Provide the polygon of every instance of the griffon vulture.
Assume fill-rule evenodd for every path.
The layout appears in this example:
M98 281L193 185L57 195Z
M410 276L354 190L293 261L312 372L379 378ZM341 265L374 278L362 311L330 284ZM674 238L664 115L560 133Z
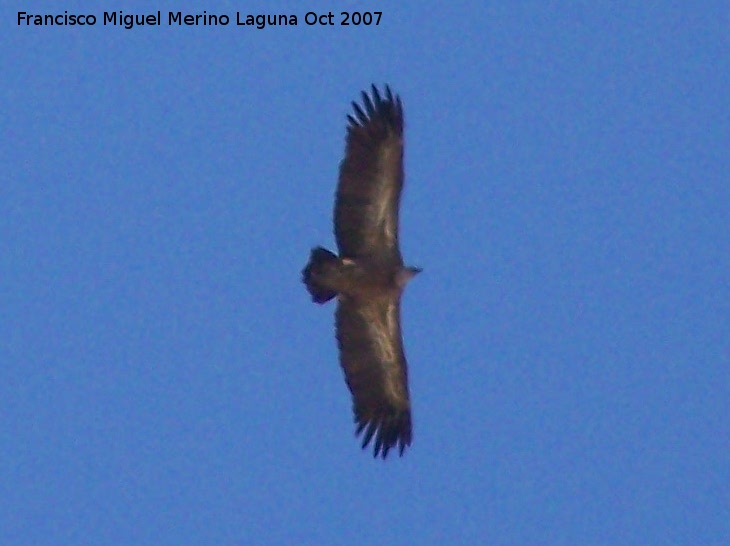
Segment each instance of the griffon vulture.
M362 106L353 101L354 114L348 116L345 156L340 166L334 211L334 230L339 256L321 247L314 248L302 273L302 279L314 302L322 304L337 296L336 331L342 369L352 397L356 435L363 434L362 445L363 450L374 437L374 456L385 458L392 447L397 446L401 456L413 438L406 365L400 326L400 298L406 283L422 270L404 266L398 242L399 201L404 179L403 160L403 111L401 99L386 86L383 97L373 84L371 96L362 92Z

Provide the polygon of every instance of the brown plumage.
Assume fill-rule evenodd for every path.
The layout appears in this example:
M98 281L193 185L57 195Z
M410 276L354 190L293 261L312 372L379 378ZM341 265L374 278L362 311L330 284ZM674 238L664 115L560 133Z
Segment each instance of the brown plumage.
M356 434L363 434L363 449L374 439L374 456L386 457L390 449L397 446L401 456L413 438L406 364L400 326L400 298L405 285L421 269L404 266L398 243L398 216L400 196L403 185L403 112L401 100L386 85L384 98L373 85L372 94L362 93L362 107L353 101L354 114L348 117L345 157L341 163L334 210L334 228L339 257L320 246L312 250L309 261L302 272L302 278L314 302L322 304L337 296L336 333L345 380L352 394Z

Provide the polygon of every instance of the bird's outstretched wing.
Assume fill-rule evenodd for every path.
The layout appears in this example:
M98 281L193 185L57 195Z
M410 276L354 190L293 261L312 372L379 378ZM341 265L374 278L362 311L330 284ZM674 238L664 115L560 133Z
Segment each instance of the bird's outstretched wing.
M374 456L386 457L390 449L397 446L400 454L410 445L412 436L410 404L407 382L407 365L403 349L400 325L400 296L384 297L362 301L345 297L340 299L336 313L336 330L341 362L347 384L352 394L356 435L363 434L362 448L365 448L374 437Z
M398 217L400 196L404 180L403 165L403 110L401 101L386 85L384 98L373 84L371 97L366 92L362 92L362 107L353 101L354 114L348 116L349 124L347 130L345 157L341 163L334 212L334 229L340 256L353 259L362 258L394 265L403 265L398 242Z

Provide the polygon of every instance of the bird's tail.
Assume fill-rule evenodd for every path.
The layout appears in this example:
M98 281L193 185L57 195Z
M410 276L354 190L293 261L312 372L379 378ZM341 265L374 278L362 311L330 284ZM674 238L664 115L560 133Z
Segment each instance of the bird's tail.
M337 256L331 252L321 247L316 247L311 252L309 261L302 272L302 280L315 303L323 304L336 296L337 292L332 289L332 280L337 278L339 271L339 260Z

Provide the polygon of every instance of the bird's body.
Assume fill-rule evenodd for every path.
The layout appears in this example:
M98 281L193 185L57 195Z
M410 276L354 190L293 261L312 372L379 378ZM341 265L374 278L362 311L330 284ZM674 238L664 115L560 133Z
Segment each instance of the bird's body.
M387 88L384 99L373 85L372 98L363 92L363 108L353 102L355 117L348 116L349 122L345 157L341 164L334 213L335 234L339 256L319 246L312 250L309 261L302 272L303 280L314 302L322 304L337 296L336 333L346 382L352 394L357 434L364 433L363 448L375 437L374 454L385 458L389 450L397 445L401 455L412 439L412 430L406 359L403 350L400 323L400 299L405 285L420 269L404 266L398 243L398 210L403 181L403 116L401 100Z
M402 266L391 266L384 264L370 262L366 259L356 261L348 258L338 258L336 262L332 261L332 267L327 271L312 269L308 271L311 278L342 298L365 301L381 298L388 298L399 297L402 290L410 277L409 273L412 269ZM317 259L316 255L322 251L329 252L319 246L315 252L315 264Z

